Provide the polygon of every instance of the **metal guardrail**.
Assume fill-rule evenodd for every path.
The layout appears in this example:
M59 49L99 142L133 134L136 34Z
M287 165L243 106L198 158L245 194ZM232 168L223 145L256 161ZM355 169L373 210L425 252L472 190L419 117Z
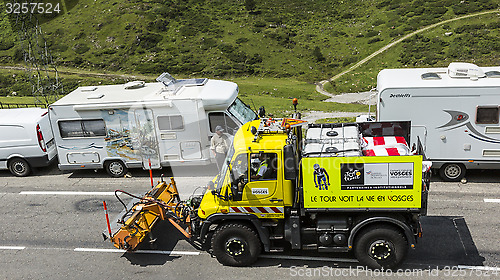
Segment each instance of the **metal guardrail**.
M47 108L47 104L43 104L27 103L4 103L0 102L0 109L5 109L20 108L39 107L43 108Z

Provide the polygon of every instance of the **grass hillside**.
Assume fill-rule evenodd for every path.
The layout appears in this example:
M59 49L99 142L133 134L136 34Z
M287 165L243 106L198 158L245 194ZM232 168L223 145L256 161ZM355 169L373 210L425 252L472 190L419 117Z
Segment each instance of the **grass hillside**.
M499 0L309 0L209 0L66 0L66 12L43 23L44 37L59 68L89 71L120 73L155 76L166 71L178 77L212 77L226 79L261 81L266 88L255 84L242 94L276 101L301 92L302 97L309 101L325 99L314 92L313 82L330 78L394 40L419 28L462 15L499 8ZM446 66L452 61L472 62L481 65L500 65L500 22L498 12L440 26L413 37L378 56L374 60L326 87L332 92L350 92L367 90L375 86L376 74L383 68ZM8 18L4 13L0 25L0 65L17 65L23 62L22 51ZM23 81L22 74L17 75L3 71L0 77L0 95L6 95L13 91L12 85ZM70 90L79 85L97 81L80 77L71 76L66 78L66 89ZM104 78L102 83L117 82L121 79L111 80ZM279 86L301 84L299 92L295 87ZM17 92L24 94L27 90L21 85Z

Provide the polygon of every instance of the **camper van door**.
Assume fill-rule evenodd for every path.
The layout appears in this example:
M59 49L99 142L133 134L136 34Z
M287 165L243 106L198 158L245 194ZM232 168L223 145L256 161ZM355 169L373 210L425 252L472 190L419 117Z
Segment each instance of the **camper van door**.
M134 111L135 121L135 127L133 124L132 133L133 134L132 139L137 140L132 144L136 145L136 150L139 151L142 159L142 165L144 169L151 169L149 168L157 169L161 168L158 147L158 143L155 126L154 120L153 113L151 109L137 109Z

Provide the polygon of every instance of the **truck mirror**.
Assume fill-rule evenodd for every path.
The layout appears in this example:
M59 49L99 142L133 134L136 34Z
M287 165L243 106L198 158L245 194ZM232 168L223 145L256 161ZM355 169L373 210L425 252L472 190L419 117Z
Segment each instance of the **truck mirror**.
M251 128L251 132L254 136L257 132L257 127L256 129L253 125Z
M295 180L297 176L297 172L295 156L294 150L292 145L286 145L284 148L284 154L283 152L284 158L283 164L284 166L284 176L286 180Z

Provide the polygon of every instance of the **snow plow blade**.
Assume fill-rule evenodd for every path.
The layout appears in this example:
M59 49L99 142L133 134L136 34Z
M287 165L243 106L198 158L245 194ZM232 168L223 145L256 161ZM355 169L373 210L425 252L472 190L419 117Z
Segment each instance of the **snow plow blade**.
M157 223L162 220L168 220L187 238L191 237L190 233L183 228L178 223L185 223L189 225L189 215L184 215L183 207L174 179L170 177L170 183L161 182L149 191L142 197L138 197L124 191L119 190L115 191L115 194L119 192L132 196L134 199L128 207L118 198L125 208L124 214L120 215L117 222L120 229L114 231L110 231L110 239L116 248L123 249L131 251L136 249L139 244L149 237L151 241L155 241L151 234L152 230Z

